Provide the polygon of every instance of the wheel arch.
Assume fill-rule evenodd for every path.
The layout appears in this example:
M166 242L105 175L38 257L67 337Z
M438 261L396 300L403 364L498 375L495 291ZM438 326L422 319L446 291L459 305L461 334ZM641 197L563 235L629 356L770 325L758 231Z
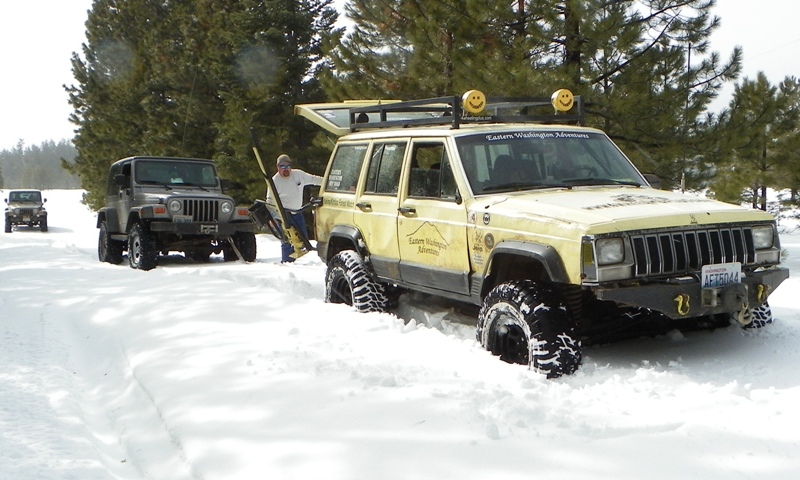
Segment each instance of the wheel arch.
M504 241L494 247L488 260L481 291L481 298L485 297L496 285L514 280L529 280L552 283L570 283L559 253L552 246L520 241Z
M324 260L326 264L337 254L344 250L354 250L365 259L368 255L363 236L359 229L353 226L345 225L337 225L331 229L328 241Z
M96 228L100 228L101 224L105 221L110 227L117 228L114 226L118 225L117 218L117 213L115 209L107 207L99 209L97 217Z
M125 229L126 233L130 231L134 224L139 223L145 223L141 218L139 209L132 209L129 214L126 225Z

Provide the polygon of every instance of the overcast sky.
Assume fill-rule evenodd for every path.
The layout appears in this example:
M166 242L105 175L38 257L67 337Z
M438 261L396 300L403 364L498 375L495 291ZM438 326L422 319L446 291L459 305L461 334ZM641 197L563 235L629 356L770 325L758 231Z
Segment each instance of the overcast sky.
M74 126L67 120L71 110L63 84L73 84L70 60L72 52L80 52L81 44L85 41L84 24L93 0L0 0L0 43L2 47L0 60L3 70L0 74L0 91L5 96L0 121L0 149L11 149L22 139L26 145L36 145L46 140L72 139ZM800 76L800 56L796 53L800 45L800 29L797 22L800 17L800 0L718 0L715 13L722 18L722 27L711 37L712 47L727 59L734 45L744 46L743 76L754 78L758 71L763 71L774 85L789 75ZM715 106L724 107L730 99L732 87L725 90Z

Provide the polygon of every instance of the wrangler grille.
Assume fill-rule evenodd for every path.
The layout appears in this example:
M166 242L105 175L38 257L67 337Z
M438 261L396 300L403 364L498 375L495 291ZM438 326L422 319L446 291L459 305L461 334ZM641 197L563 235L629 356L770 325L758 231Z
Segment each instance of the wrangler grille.
M23 216L34 216L37 209L31 208L18 208L18 215Z
M183 199L183 211L185 215L191 215L194 222L217 222L219 217L219 201L215 200L191 199Z
M700 271L703 265L720 263L739 262L743 265L755 264L755 255L751 227L737 227L735 228L707 229L673 232L663 232L635 235L631 237L635 262L635 276L650 276L684 274Z

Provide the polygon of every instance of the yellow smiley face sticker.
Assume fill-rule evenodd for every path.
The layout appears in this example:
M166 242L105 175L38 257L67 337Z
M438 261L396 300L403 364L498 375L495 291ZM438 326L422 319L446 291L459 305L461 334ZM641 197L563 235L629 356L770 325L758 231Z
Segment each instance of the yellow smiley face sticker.
M574 97L571 91L567 89L558 89L551 97L551 102L554 107L557 111L564 112L569 111L572 107L574 103Z
M462 95L462 103L464 108L468 113L477 114L483 111L486 105L486 100L485 96L481 91L475 90L471 90Z

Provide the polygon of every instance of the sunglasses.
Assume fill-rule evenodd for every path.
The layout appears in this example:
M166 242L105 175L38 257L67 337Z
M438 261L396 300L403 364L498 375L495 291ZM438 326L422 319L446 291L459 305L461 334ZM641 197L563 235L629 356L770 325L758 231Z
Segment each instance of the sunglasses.
M282 171L283 170L291 169L291 166L289 165L279 165L279 167Z

